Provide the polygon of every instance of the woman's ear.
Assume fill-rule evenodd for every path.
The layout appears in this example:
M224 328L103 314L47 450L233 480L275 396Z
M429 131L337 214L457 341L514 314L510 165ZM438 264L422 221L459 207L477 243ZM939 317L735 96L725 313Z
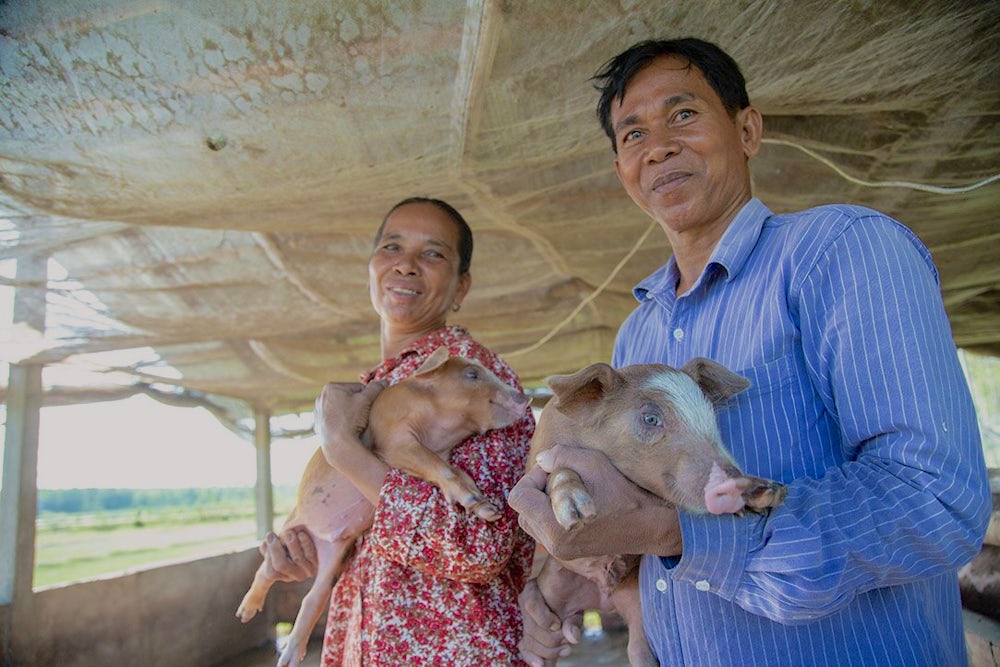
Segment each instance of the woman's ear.
M458 284L453 302L454 304L461 305L461 304L471 287L471 272L467 272L459 276Z

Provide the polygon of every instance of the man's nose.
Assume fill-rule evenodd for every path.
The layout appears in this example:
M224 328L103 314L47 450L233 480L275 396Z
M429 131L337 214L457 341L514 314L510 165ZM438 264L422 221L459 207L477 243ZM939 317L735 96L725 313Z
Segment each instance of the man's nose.
M650 163L655 163L662 162L679 153L681 149L681 145L675 134L666 129L661 129L651 133L647 142L647 147L646 160Z

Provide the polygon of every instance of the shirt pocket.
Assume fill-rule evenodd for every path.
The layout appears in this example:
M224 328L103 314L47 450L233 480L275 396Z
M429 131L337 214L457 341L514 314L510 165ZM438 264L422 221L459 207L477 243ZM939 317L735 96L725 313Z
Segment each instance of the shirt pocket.
M794 355L790 354L762 364L734 372L747 379L751 383L749 388L736 397L738 398L750 395L765 396L794 384L796 380L796 368L797 364Z
M718 411L720 430L724 442L745 473L785 482L823 467L822 456L813 445L823 439L826 426L826 416L806 371L804 361L794 353L771 361L735 372L748 380L752 384Z

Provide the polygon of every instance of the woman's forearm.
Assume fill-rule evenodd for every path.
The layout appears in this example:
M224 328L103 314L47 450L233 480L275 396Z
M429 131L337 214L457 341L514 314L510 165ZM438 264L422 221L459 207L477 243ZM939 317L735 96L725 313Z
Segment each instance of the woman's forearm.
M325 441L321 444L324 456L328 463L342 472L359 491L374 505L378 504L380 492L389 469L387 465L370 450L365 447L357 438L344 438L337 442Z

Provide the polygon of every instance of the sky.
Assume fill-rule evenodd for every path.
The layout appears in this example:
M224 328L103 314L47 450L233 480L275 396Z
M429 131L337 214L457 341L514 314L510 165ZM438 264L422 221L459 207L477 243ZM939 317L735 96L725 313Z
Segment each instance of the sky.
M204 409L167 406L145 395L137 395L127 400L45 408L41 410L37 485L41 489L88 488L170 488L254 486L256 478L256 456L253 443L232 433ZM272 483L276 485L296 485L306 463L318 446L318 441L313 437L291 440L273 440L271 453ZM5 359L17 357L16 345L11 338L13 289L0 285L0 347L0 372L6 385L8 369ZM64 301L53 308L49 323L58 328L60 316L67 317ZM0 276L11 280L15 269L11 260L0 262ZM60 277L65 271L50 260L50 276ZM58 384L72 383L74 378L64 374L55 376ZM143 358L156 354L147 349L130 351ZM4 448L5 426L0 422L0 452ZM59 374L61 369L48 367L46 373ZM89 295L78 289L77 298ZM0 223L0 242L5 231ZM0 413L5 423L6 409Z
M136 396L120 401L42 409L40 421L38 476L38 487L48 489L71 488L168 488L253 486L256 479L256 458L254 444L229 431L204 409L166 406L146 396ZM272 441L272 484L296 484L307 461L318 445L315 438Z
M141 394L125 400L42 409L40 420L38 474L37 481L39 489L90 488L171 488L253 486L256 478L256 458L253 444L229 431L204 409L167 406ZM276 485L296 485L306 463L319 444L314 437L272 441L272 483Z

